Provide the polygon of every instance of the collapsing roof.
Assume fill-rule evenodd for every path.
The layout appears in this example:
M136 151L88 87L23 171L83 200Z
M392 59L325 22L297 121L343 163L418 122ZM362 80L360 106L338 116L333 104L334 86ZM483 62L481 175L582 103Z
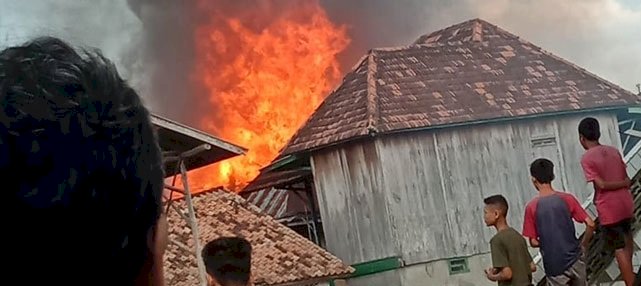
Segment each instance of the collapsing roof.
M252 276L255 285L303 285L346 276L355 271L334 256L263 213L255 206L248 203L238 195L222 191L211 191L197 195L193 199L194 207L198 216L198 223L201 236L201 241L206 242L222 236L239 236L248 239L252 245ZM198 285L198 277L195 258L193 254L189 252L194 247L191 232L186 223L177 212L170 212L169 218L170 232L170 239L181 243L187 247L186 250L174 243L170 244L165 257L165 264L167 285L184 286ZM174 203L183 204L183 201Z
M168 119L155 115L151 116L152 123L157 129L159 144L166 156L177 156L183 153L194 149L200 146L209 146L193 156L184 158L187 170L191 170L218 162L219 161L243 154L247 151L246 149L220 139L199 130L189 127ZM165 168L166 176L171 176L179 172L177 161L165 161Z
M344 79L341 85L329 95L303 126L298 131L283 150L280 157L287 155L321 148L370 135L438 127L456 126L473 122L484 122L578 111L611 109L641 104L641 96L629 92L496 26L482 20L473 19L421 37L412 46L371 50Z

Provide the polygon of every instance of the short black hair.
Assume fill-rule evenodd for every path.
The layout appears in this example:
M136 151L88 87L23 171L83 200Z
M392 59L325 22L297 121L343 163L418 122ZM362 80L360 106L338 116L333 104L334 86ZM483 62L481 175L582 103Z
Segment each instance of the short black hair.
M554 170L554 163L549 160L544 158L540 158L531 163L530 168L530 172L531 176L535 178L539 183L546 184L550 184L555 179Z
M507 201L505 197L501 195L494 195L488 197L484 199L484 204L494 206L500 209L502 215L506 216L509 209L509 206Z
M599 140L601 135L600 131L600 127L599 123L597 119L591 117L587 117L582 120L579 124L578 129L579 134L588 140L593 141L597 141Z
M212 276L216 281L224 286L231 285L235 283L245 285L249 283L251 268L251 255L252 249L251 245L246 239L238 237L222 237L217 239L213 240L206 244L202 251L202 255L208 274Z
M28 277L30 285L38 284L33 279L55 285L86 284L88 280L97 285L132 285L151 257L148 234L153 230L161 214L161 197L163 189L163 174L161 154L148 111L135 91L121 78L113 64L96 50L77 50L61 40L53 37L41 37L21 45L10 47L0 51L0 180L3 184L3 199L8 218L3 227L11 233L3 258L10 262L7 271L18 277ZM36 268L39 275L29 275Z

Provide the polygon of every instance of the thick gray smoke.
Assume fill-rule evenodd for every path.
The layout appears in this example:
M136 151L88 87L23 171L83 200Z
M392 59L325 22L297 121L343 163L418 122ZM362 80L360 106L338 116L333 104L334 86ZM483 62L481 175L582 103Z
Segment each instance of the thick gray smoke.
M145 75L146 83L143 93L147 94L152 100L151 105L155 111L168 117L189 124L199 126L198 117L213 111L203 108L208 105L197 102L206 97L196 96L198 85L193 83L194 50L193 44L195 28L197 24L196 14L191 5L187 4L193 1L150 0L125 0L134 14L140 19L144 33L140 37L140 43L130 54L142 61L144 69L141 73Z
M473 18L481 18L499 26L535 44L631 91L637 92L635 84L641 82L641 8L641 0L503 0L349 0L320 0L333 20L348 25L353 44L343 56L345 61L353 61L368 49L373 47L400 46L409 44L421 35Z
M128 8L125 1L101 0L18 0L0 0L0 48L22 43L35 37L48 35L59 37L75 45L85 47L99 47L103 53L117 64L121 73L136 85L135 75L133 72L140 63L135 58L131 59L127 57L141 32L141 23Z
M155 112L180 120L189 120L197 104L191 100L192 85L188 81L191 60L191 35L185 32L193 30L187 12L182 5L168 5L180 1L153 1L160 4L152 6L141 3L129 3L125 0L0 0L0 48L21 43L38 36L55 36L81 47L96 47L102 50L104 54L115 62L121 73L143 96L147 104ZM157 9L167 9L161 12Z

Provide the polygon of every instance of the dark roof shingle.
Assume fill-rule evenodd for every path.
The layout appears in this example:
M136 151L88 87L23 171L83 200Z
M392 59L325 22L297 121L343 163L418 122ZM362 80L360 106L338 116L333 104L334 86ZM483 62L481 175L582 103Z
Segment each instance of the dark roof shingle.
M370 51L344 79L341 85L333 91L292 138L282 152L280 156L323 147L372 134L393 132L403 130L462 124L478 121L529 116L571 111L619 107L641 103L641 97L623 89L580 68L498 27L479 19L473 19L421 37L411 46L397 48L377 49Z

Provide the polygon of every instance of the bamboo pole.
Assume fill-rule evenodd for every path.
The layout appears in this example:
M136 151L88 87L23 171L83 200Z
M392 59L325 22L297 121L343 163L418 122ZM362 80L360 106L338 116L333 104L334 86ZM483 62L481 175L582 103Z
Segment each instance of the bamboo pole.
M187 205L188 211L188 222L191 227L192 233L194 239L195 253L198 269L200 281L202 286L207 286L206 270L204 264L201 254L200 237L199 231L198 224L196 220L195 212L189 187L187 176L187 172L184 160L180 160L180 169L181 175L184 191L185 200Z

